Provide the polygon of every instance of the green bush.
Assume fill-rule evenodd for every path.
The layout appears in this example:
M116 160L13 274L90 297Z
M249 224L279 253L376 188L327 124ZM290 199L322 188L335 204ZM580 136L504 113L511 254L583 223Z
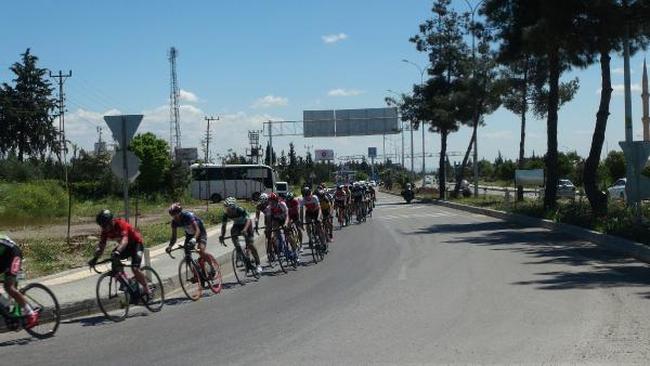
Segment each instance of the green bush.
M6 184L0 185L0 217L3 221L8 220L39 218L64 217L67 213L67 195L63 188L55 181L40 181L38 182L28 183Z

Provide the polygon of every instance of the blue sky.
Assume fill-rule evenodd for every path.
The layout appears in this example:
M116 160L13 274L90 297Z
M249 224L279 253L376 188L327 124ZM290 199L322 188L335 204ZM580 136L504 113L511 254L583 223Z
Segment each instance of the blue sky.
M181 111L183 146L197 146L205 126L204 115L220 116L212 155L224 154L229 148L242 153L247 142L246 130L261 129L261 122L268 119L300 120L304 109L385 107L386 90L407 91L420 77L415 67L401 62L403 57L425 66L426 56L417 52L408 40L423 20L430 16L431 1L418 0L332 1L114 1L109 2L36 0L4 3L0 15L0 81L10 81L9 67L28 46L40 59L40 66L56 70L73 70L73 77L66 82L69 138L82 147L89 147L97 139L96 126L106 126L100 116L110 113L142 113L146 115L139 131L152 131L167 139L169 132L168 120L169 66L166 54L171 45L178 49L178 78L183 94ZM561 150L576 150L583 156L588 153L598 101L600 78L598 66L565 74L565 78L580 77L579 95L560 110L559 143ZM479 131L479 155L492 160L500 150L507 157L517 157L519 129L518 117L504 109L486 118L486 126ZM332 139L306 139L299 137L273 138L278 152L293 140L301 153L305 145L334 149L337 155L362 154L370 146L382 147L382 136ZM622 59L616 54L612 59L614 92L607 136L608 149L618 149L618 142L624 137L623 114L622 77ZM643 52L632 58L633 116L636 139L640 137L640 82ZM545 152L545 123L530 115L528 127L527 154ZM469 137L469 130L462 130L450 138L450 151L464 151ZM425 147L427 151L439 149L439 136L427 132ZM400 135L387 137L387 150L392 153L401 149ZM415 140L415 152L421 151L421 136L418 130ZM465 3L456 0L453 5L462 10ZM432 167L438 162L427 158L427 166ZM419 158L414 165L421 167Z

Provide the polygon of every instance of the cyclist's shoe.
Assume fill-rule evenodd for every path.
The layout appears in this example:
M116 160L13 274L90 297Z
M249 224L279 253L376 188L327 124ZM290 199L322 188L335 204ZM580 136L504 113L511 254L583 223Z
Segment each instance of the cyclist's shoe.
M256 272L259 274L261 274L263 270L261 266L262 265L258 265L256 269Z
M188 278L188 282L193 283L193 284L198 282L197 278L194 276L192 276L189 280Z
M24 328L26 329L30 329L37 325L38 325L39 317L37 312L33 311L31 314L27 315L24 316L25 322Z
M208 273L209 279L211 280L215 278L216 274L216 273L215 269L211 267Z

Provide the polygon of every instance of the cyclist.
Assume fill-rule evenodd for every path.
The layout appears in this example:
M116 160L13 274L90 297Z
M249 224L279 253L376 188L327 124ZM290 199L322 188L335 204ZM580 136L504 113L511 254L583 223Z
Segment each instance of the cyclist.
M168 247L166 249L166 253L171 253L172 248L177 239L177 228L183 226L185 233L185 245L189 244L197 248L200 258L207 263L210 263L210 259L206 253L207 238L207 234L202 220L193 213L182 209L181 203L173 203L168 210L168 212L172 217L171 224L172 234Z
M245 209L237 205L236 199L233 197L229 197L224 200L224 213L222 217L222 222L221 233L219 240L223 245L227 222L229 219L233 221L233 225L231 229L232 242L239 253L243 255L242 249L239 245L238 238L239 235L243 235L246 243L246 247L251 253L253 255L257 272L261 274L262 270L258 253L254 245L252 223Z
M293 192L288 192L286 196L286 204L288 208L288 213L290 225L294 226L298 235L299 240L302 241L302 225L300 222L300 200L294 197ZM302 250L302 247L299 248Z
M345 213L347 201L347 195L344 189L344 185L339 185L335 193L334 197L335 207L337 211L338 220L344 226L346 225L345 220Z
M258 204L256 205L255 222L254 228L256 232L258 231L260 214L265 212L269 204L269 195L266 193L262 193L259 197ZM270 236L271 224L270 217L265 214L264 219L266 247L267 257L269 261L269 266L271 266L272 253L271 246L271 234Z
M370 196L371 202L371 210L375 207L376 197L376 191L372 184L370 184L368 188Z
M304 187L303 192L303 198L301 202L300 209L300 217L303 218L301 222L309 223L313 222L315 224L314 226L317 230L322 242L325 243L327 240L322 227L320 224L321 213L319 200L316 196L312 194L310 187ZM309 234L310 229L308 225L307 229Z
M4 274L4 289L9 296L15 300L17 304L21 307L24 318L26 322L25 328L30 329L38 324L38 313L34 311L24 297L16 287L16 278L21 269L22 259L22 252L16 243L6 236L0 234L0 274Z
M356 215L357 222L361 221L362 212L363 196L363 192L359 182L355 182L353 183L352 194L353 205Z
M331 220L332 216L331 214L333 203L332 205L332 200L329 195L322 188L317 191L317 196L319 200L322 216L323 223L326 225L332 225ZM333 235L331 231L327 230L326 229L326 233L329 241L332 241Z
M286 244L288 244L286 232L288 228L289 221L288 208L285 202L280 199L276 193L269 193L269 203L264 213L265 217L269 217L271 222L271 227L274 229L280 229L278 232L282 241Z
M110 210L105 209L96 214L96 222L101 228L101 234L100 241L96 249L93 258L87 263L91 266L95 265L97 261L104 251L108 240L116 240L118 243L111 253L112 265L112 270L116 271L122 267L120 260L130 258L132 271L136 279L141 284L141 290L148 295L150 291L147 285L146 279L143 273L140 269L144 248L142 235L125 220L120 218L114 218Z
M353 207L352 206L352 193L349 184L345 184L344 189L344 191L346 195L346 224L348 224L351 219L352 211Z

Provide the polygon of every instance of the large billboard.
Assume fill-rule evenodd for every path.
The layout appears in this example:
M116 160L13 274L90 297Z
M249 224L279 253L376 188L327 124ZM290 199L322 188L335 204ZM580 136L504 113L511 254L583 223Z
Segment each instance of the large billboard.
M371 108L367 109L355 109L335 110L336 124L336 136L357 136L370 135L393 134L400 132L397 112L397 108Z
M304 111L303 116L304 137L323 137L346 136L360 136L371 135L394 134L401 132L398 117L397 108L377 108L355 109Z
M303 133L304 137L331 137L335 136L335 116L333 110L316 110L312 111L303 111Z
M333 161L334 159L334 151L330 149L316 149L314 155L314 161Z

